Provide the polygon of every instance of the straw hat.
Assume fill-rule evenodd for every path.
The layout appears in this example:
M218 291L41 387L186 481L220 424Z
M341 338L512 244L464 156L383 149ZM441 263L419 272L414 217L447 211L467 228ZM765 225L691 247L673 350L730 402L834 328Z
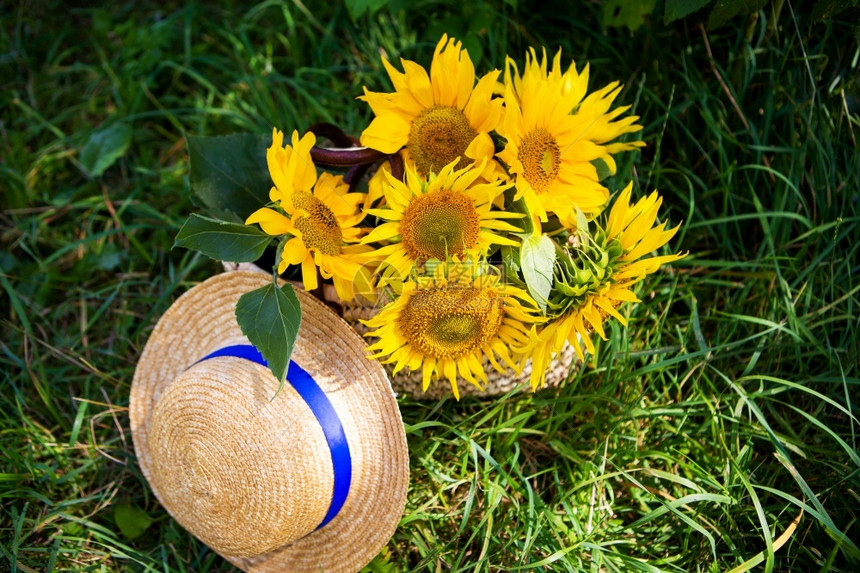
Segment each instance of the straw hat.
M184 528L242 570L260 572L303 571L356 571L373 559L391 537L404 510L408 481L408 458L404 429L393 393L382 366L365 358L364 342L345 322L307 293L296 291L302 307L302 322L283 389L265 366L255 361L260 358L238 326L233 311L240 295L267 284L272 278L254 272L232 272L212 277L181 296L158 322L140 358L131 388L130 417L136 453L143 473L160 502Z

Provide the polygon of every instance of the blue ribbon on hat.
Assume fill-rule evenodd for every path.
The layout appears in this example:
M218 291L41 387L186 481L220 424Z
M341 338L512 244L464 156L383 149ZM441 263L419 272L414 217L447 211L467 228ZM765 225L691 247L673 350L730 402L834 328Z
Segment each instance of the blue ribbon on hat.
M330 450L334 476L332 498L328 512L316 529L322 528L334 518L344 505L350 489L352 474L351 454L342 423L335 410L325 393L316 382L312 376L295 362L290 360L286 377L295 390L305 401L320 424ZM254 345L231 345L215 351L200 359L197 363L217 357L237 357L251 361L268 368L268 363Z

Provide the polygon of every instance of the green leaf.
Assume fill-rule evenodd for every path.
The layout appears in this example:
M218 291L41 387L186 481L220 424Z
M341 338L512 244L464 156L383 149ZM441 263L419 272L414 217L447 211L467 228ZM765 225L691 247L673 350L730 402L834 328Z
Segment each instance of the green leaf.
M401 570L398 566L390 562L391 554L386 546L373 560L360 570L360 573L396 573Z
M750 14L763 8L770 0L718 0L715 5L708 21L708 29L718 28L736 16Z
M103 270L110 271L119 266L126 252L119 248L116 243L110 242L106 242L100 253L96 254L96 265L98 269Z
M519 254L519 250L512 246L505 245L500 248L502 258L506 274L510 277L516 278L519 274L520 269Z
M542 311L546 312L546 307L553 280L553 271L556 255L553 241L545 235L536 235L524 239L520 250L520 262L523 275L530 294L538 304Z
M513 201L513 191L510 190L510 200L507 196L507 190L505 204L509 206L505 209L510 212L523 214L520 218L509 220L511 224L521 229L521 232L515 234L523 238L530 236L535 233L535 229L534 220L523 198Z
M240 297L235 311L239 326L250 341L261 353L268 363L269 367L282 386L284 381L290 357L301 322L301 307L292 286L288 284L279 289L274 283L245 294Z
M644 17L653 13L656 4L656 0L610 0L604 5L603 12L603 20L605 26L615 27L626 26L632 31L638 29L644 22Z
M502 279L505 284L509 284L521 288L526 288L526 285L521 277L520 248L516 246L502 246L499 250L503 263L502 271L503 275Z
M217 137L187 136L190 167L190 181L192 201L198 206L207 209L210 214L223 219L229 219L239 222L243 221L252 213L269 202L269 191L272 186L266 159L266 150L271 144L271 136L245 133Z
M253 226L222 221L193 214L186 221L175 238L174 247L181 247L198 251L216 260L232 262L252 262L258 260L273 237Z
M101 128L91 133L80 153L79 161L85 169L89 177L93 178L102 175L116 160L124 155L130 145L132 136L132 130L130 126L124 123L115 123L109 126Z
M372 15L384 6L389 3L389 0L345 0L345 5L352 21L354 22L364 14Z
M664 16L667 24L684 17L700 9L713 0L666 0Z
M603 181L614 174L610 169L608 165L604 160L598 158L591 161L592 165L594 166L597 171L598 179L599 181Z
M135 539L141 536L145 531L154 521L148 514L136 506L127 504L119 504L114 507L114 518L116 523L123 535L129 539Z

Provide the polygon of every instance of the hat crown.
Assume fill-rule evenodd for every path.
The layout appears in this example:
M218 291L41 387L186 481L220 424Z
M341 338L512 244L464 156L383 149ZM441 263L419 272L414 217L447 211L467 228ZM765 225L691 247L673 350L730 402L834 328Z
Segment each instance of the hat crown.
M218 552L241 558L257 557L288 544L312 532L323 520L332 498L333 477L331 456L323 431L305 402L287 382L279 391L277 381L263 366L239 358L221 357L196 364L170 382L154 408L151 421L150 452L153 458L152 481L163 497L162 502L186 529Z
M306 572L353 573L371 561L393 534L405 505L408 482L408 458L405 434L394 395L380 364L366 359L364 342L345 322L306 292L295 290L302 309L301 327L295 341L286 383L282 386L266 367L236 349L250 344L236 322L235 309L241 295L272 283L269 274L237 272L215 276L186 291L159 319L141 355L130 392L129 417L140 469L160 502L182 526L240 569L257 573ZM308 389L308 376L330 406L328 414ZM344 462L344 444L348 445L348 460Z

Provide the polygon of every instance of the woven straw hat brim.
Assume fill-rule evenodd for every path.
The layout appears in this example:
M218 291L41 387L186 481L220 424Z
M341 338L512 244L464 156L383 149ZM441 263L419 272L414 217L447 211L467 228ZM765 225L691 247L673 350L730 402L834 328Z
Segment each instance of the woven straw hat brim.
M332 311L308 294L297 290L303 313L301 326L291 358L313 377L328 397L342 421L352 456L352 481L346 502L335 518L325 526L289 544L256 557L241 557L218 552L241 569L263 573L287 571L356 571L373 559L392 536L404 510L408 485L408 456L405 434L395 397L382 367L365 357L365 346L360 336ZM234 312L239 296L267 284L271 277L255 272L231 272L215 276L184 293L160 319L147 342L136 369L130 396L130 419L136 454L142 471L162 504L170 495L153 482L154 467L162 453L150 451L153 412L158 409L161 396L172 396L169 385L201 358L228 345L249 343L237 325ZM267 378L277 389L277 381L264 367L235 358L218 358L221 370L244 372ZM180 518L183 507L165 506L169 513L193 533L194 524L184 524ZM253 531L236 531L236 535L253 535ZM292 391L287 384L282 391ZM188 505L199 501L191 498Z

